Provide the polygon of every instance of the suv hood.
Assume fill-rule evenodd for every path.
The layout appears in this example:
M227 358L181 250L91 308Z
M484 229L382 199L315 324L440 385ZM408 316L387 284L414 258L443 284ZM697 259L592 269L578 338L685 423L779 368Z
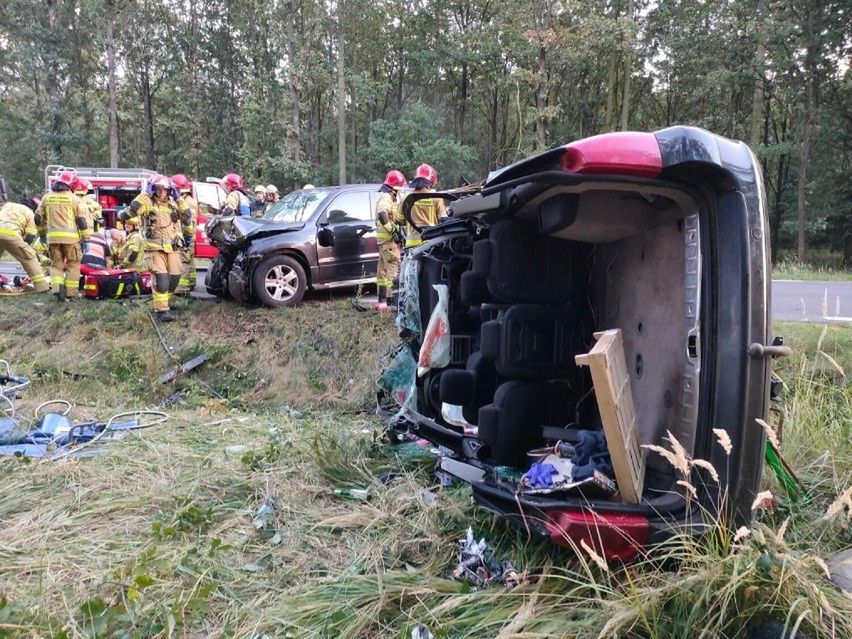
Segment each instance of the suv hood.
M238 216L232 217L213 218L207 223L206 232L212 243L217 246L236 246L246 241L260 237L301 230L305 227L305 222L283 222Z

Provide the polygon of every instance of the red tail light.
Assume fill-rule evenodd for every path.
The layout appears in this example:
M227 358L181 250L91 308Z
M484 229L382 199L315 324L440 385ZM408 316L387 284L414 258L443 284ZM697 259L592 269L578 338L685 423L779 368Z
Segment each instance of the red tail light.
M582 541L607 559L629 561L635 558L647 541L650 526L646 517L639 515L596 513L577 510L556 510L548 512L548 520L545 525L553 542L566 547L578 547Z
M650 178L658 177L662 168L661 152L656 138L653 134L634 132L616 132L586 138L566 145L561 161L562 168L571 173L610 174Z

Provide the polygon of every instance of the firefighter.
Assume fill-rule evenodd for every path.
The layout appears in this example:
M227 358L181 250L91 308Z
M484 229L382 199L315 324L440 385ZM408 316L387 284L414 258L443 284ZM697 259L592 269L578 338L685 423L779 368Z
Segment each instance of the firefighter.
M381 312L388 311L388 300L392 299L395 282L398 278L399 274L400 250L398 242L400 238L400 223L401 219L399 208L400 190L407 185L407 181L403 173L397 170L391 170L387 174L383 183L379 190L380 194L377 201L375 214L376 224L376 236L379 252L379 257L376 282L378 294L378 301L374 306L374 310Z
M141 232L134 223L134 218L129 218L124 224L126 235L123 242L119 245L118 249L114 256L115 264L117 268L132 270L139 273L147 271L145 256L145 240Z
M181 198L186 205L186 209L181 219L181 233L183 241L183 247L181 251L182 273L179 283L178 290L181 294L187 294L196 289L197 273L195 259L195 238L199 209L198 204L192 194L192 183L184 174L174 174L171 179Z
M270 184L266 186L266 200L269 205L276 203L280 200L280 196L278 188L274 184Z
M179 195L168 178L162 175L155 175L149 182L146 192L140 193L122 213L119 219L123 222L141 226L145 240L145 252L148 269L153 272L152 285L153 302L157 318L163 322L170 322L174 320L169 304L170 297L177 287L182 273L182 266L179 251L184 245L177 226L181 218L187 214L187 205Z
M32 246L37 238L37 229L34 217L34 212L38 205L33 199L23 199L18 204L10 202L0 206L0 260L6 251L21 264L32 283L35 292L45 292L49 290L47 279L41 267L36 253Z
M244 180L240 175L233 173L229 173L223 177L221 184L227 195L222 210L222 215L246 216L250 216L249 202L247 197L244 192Z
M89 235L83 245L81 263L90 267L97 269L107 269L110 255L110 244L105 231L98 231Z
M103 215L102 208L99 203L87 196L88 191L93 190L92 182L77 176L72 187L74 194L78 196L83 205L86 207L88 214L87 218L89 228L82 237L84 241L88 240L92 233L99 231L103 226Z
M72 186L76 177L72 171L62 171L50 192L44 196L36 211L36 222L41 235L45 235L51 264L51 284L59 301L79 298L80 262L82 256L81 238L89 233L88 218L88 209L72 191Z
M267 207L267 188L263 185L256 185L254 188L255 201L251 204L251 216L257 218L262 217Z
M410 214L412 221L419 227L436 226L445 215L445 207L443 199L435 198L425 198L417 201L413 204ZM414 193L421 193L433 191L438 179L437 171L431 166L427 164L422 164L416 168L415 176L410 185ZM423 243L420 234L409 224L406 230L405 248L411 248L416 247Z

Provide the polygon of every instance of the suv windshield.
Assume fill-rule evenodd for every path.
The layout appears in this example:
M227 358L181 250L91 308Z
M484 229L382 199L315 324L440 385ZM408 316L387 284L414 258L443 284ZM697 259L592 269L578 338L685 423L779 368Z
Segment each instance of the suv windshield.
M268 220L297 222L307 220L316 209L331 193L331 189L312 189L307 191L297 191L289 194L280 201L271 206L262 217Z

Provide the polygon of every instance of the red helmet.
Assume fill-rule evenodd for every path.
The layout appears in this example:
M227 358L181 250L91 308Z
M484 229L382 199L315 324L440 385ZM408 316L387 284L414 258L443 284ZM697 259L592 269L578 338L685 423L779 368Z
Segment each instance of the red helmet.
M73 182L77 179L75 172L66 170L61 172L58 177L57 182L63 183L68 186L73 188Z
M424 163L417 167L415 174L415 178L424 178L430 180L432 187L436 184L438 180L438 175L436 169L430 165Z
M183 174L176 174L171 177L171 180L175 187L181 192L186 192L191 191L192 187L191 181Z
M407 184L407 180L402 172L397 170L390 170L387 174L384 180L384 185L388 186L389 188L396 189L404 188Z
M80 177L75 175L72 180L71 184L69 185L75 193L77 192L81 192L85 193L88 189L87 181Z
M243 178L239 175L235 173L229 173L224 176L222 180L222 185L228 192L238 189L244 188L244 182Z

